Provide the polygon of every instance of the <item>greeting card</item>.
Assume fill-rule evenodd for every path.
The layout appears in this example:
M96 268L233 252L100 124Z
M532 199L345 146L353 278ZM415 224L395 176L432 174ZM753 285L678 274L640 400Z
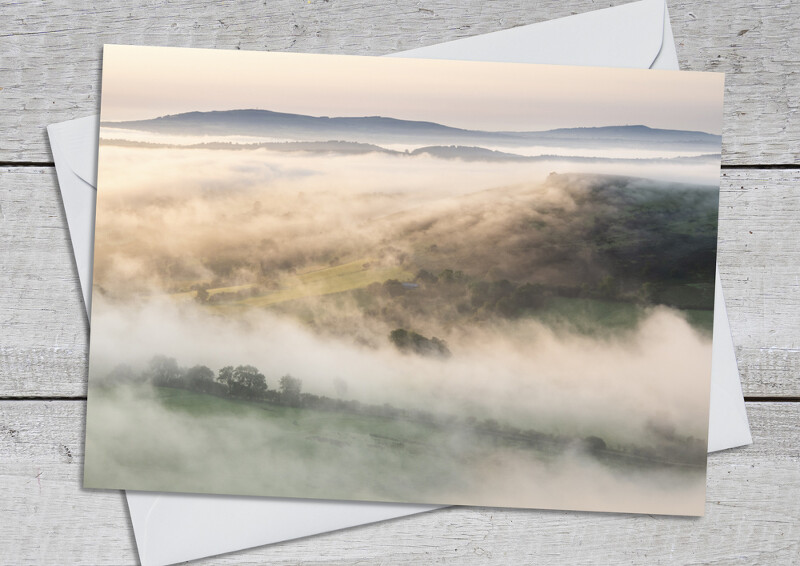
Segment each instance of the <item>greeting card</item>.
M723 79L720 74L120 46L104 47L85 475L85 487L313 498L619 511L697 515L703 512L711 353Z

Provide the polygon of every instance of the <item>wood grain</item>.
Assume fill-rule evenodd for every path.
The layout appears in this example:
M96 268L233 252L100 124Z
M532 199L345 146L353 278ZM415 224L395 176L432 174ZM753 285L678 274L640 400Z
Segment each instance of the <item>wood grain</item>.
M3 5L0 45L0 122L4 126L0 147L0 162L50 162L44 125L98 112L101 45L114 43L377 55L509 28L619 4L628 0L603 0L484 2L480 0L403 0L369 3L358 0L278 0L151 2L112 0L94 6L62 0L43 3L28 1ZM797 165L800 142L800 60L800 3L792 1L698 0L669 2L679 59L685 70L727 72L723 162L728 165L789 163Z
M469 508L456 508L256 549L200 562L204 564L349 564L362 563L417 564L435 561L463 564L593 564L597 563L698 564L724 564L739 563L788 564L800 562L800 439L800 403L752 403L748 405L755 443L747 448L715 454L709 458L706 516L700 519L648 516ZM0 516L16 519L0 521L2 556L15 556L15 564L135 564L136 556L124 502L120 492L81 490L80 486L83 452L84 401L5 401L0 406Z
M88 330L54 169L35 165L51 162L44 125L98 112L101 44L119 43L378 55L621 4L629 0L596 0L484 2L477 0L400 0L372 3L361 0L242 0L238 2L112 0L98 4L58 1L2 3L0 13L0 164L25 166L0 167L0 399L0 426L0 564L137 564L135 546L122 493L81 490L85 402L21 400L30 397L84 397ZM205 560L198 564L354 564L358 563L557 564L800 564L800 403L747 403L755 444L710 456L706 516L701 519L467 508L455 508ZM681 68L727 73L723 164L746 169L725 169L722 180L719 257L732 331L746 396L800 398L800 256L797 226L800 210L800 1L668 0ZM758 168L771 164L795 165L785 170Z
M54 168L0 168L0 252L3 267L0 271L0 396L69 396L85 394L88 327L66 222Z
M86 389L86 359L88 330L54 169L30 167L0 169L0 243L5 267L0 274L0 322L3 338L0 342L0 396L83 396ZM726 170L722 178L719 258L733 336L745 394L756 396L799 396L800 390L800 317L793 314L800 312L800 259L795 221L800 217L800 170Z
M730 323L745 395L758 396L800 396L800 264L798 222L800 218L800 170L724 170L721 182L718 258Z

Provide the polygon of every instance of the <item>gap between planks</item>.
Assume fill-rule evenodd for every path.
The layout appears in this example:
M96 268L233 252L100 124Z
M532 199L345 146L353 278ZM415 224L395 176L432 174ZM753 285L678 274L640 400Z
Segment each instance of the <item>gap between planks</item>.
M723 164L719 167L723 170L738 170L753 169L776 170L789 170L800 169L800 164L785 163L783 164ZM31 161L0 161L0 167L14 168L39 167L55 167L54 162L44 161L45 162Z
M18 396L9 395L5 396L0 396L0 402L7 401L32 401L36 402L41 401L86 401L88 396ZM745 403L800 403L800 397L796 396L744 396Z

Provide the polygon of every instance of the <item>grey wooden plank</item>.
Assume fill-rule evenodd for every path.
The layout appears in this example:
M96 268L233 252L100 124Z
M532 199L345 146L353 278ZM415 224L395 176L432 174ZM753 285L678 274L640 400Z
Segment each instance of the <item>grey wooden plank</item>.
M724 170L721 183L718 257L728 313L745 394L755 396L800 395L800 315L800 233L797 228L800 217L800 170L779 171L773 170Z
M85 395L86 365L88 328L66 222L54 168L0 168L0 278L0 396L12 395L25 396L37 395L60 396Z
M445 562L464 564L508 563L587 564L689 564L790 564L800 562L800 449L800 403L749 403L748 408L753 429L754 445L717 454L709 458L706 517L698 519L668 517L494 509L456 508L232 554L199 564L341 564L372 563L411 564ZM0 552L20 564L136 564L136 555L123 498L119 492L82 490L80 486L83 452L84 401L6 401L0 403L0 523Z
M0 283L0 396L73 396L85 394L87 326L54 171L50 168L0 168L0 252L3 262ZM719 258L730 318L745 394L756 396L800 396L800 323L800 239L795 223L800 216L800 170L726 170L722 179Z
M619 4L627 0L586 0L519 2L484 2L480 0L400 0L390 3L369 3L358 0L271 1L249 0L232 3L201 0L183 2L143 3L132 0L115 0L96 5L64 1L5 3L0 10L0 101L0 122L4 130L0 145L0 161L49 162L44 125L97 112L101 46L105 43L117 43L376 55L484 33ZM727 72L723 161L728 164L798 163L800 93L796 87L800 79L800 3L739 0L669 1L679 56L683 69Z
M726 72L726 79L723 142L723 163L728 165L782 163L799 164L800 157L800 78L800 3L790 0L772 2L765 0L734 2L682 1L667 0L672 20L681 69L689 70Z

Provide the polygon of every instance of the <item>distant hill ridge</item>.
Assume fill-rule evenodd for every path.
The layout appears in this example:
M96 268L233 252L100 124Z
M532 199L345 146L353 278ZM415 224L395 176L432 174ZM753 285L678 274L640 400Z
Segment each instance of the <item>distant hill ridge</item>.
M342 117L313 116L254 109L201 112L197 111L164 116L152 119L116 122L101 122L102 127L129 129L172 134L195 135L236 135L278 137L303 141L319 141L324 138L376 143L400 142L412 139L419 142L442 144L446 143L511 145L520 144L572 144L592 142L603 144L628 143L654 145L664 144L718 147L721 142L721 136L698 131L657 129L642 125L620 125L596 127L564 128L541 131L487 131L456 128L434 122L407 120L381 116Z
M257 149L265 149L278 152L306 152L322 154L332 153L346 155L377 153L400 157L410 157L427 155L440 159L492 162L533 162L566 160L572 162L595 163L606 162L625 163L664 162L677 163L700 162L712 159L720 160L720 153L709 153L690 156L664 157L604 157L559 155L555 154L523 155L472 146L449 145L445 146L425 146L406 151L389 149L373 144L333 140L308 142L300 141L237 143L227 141L178 144L136 141L113 138L102 138L101 143L107 146L160 149L252 150Z

